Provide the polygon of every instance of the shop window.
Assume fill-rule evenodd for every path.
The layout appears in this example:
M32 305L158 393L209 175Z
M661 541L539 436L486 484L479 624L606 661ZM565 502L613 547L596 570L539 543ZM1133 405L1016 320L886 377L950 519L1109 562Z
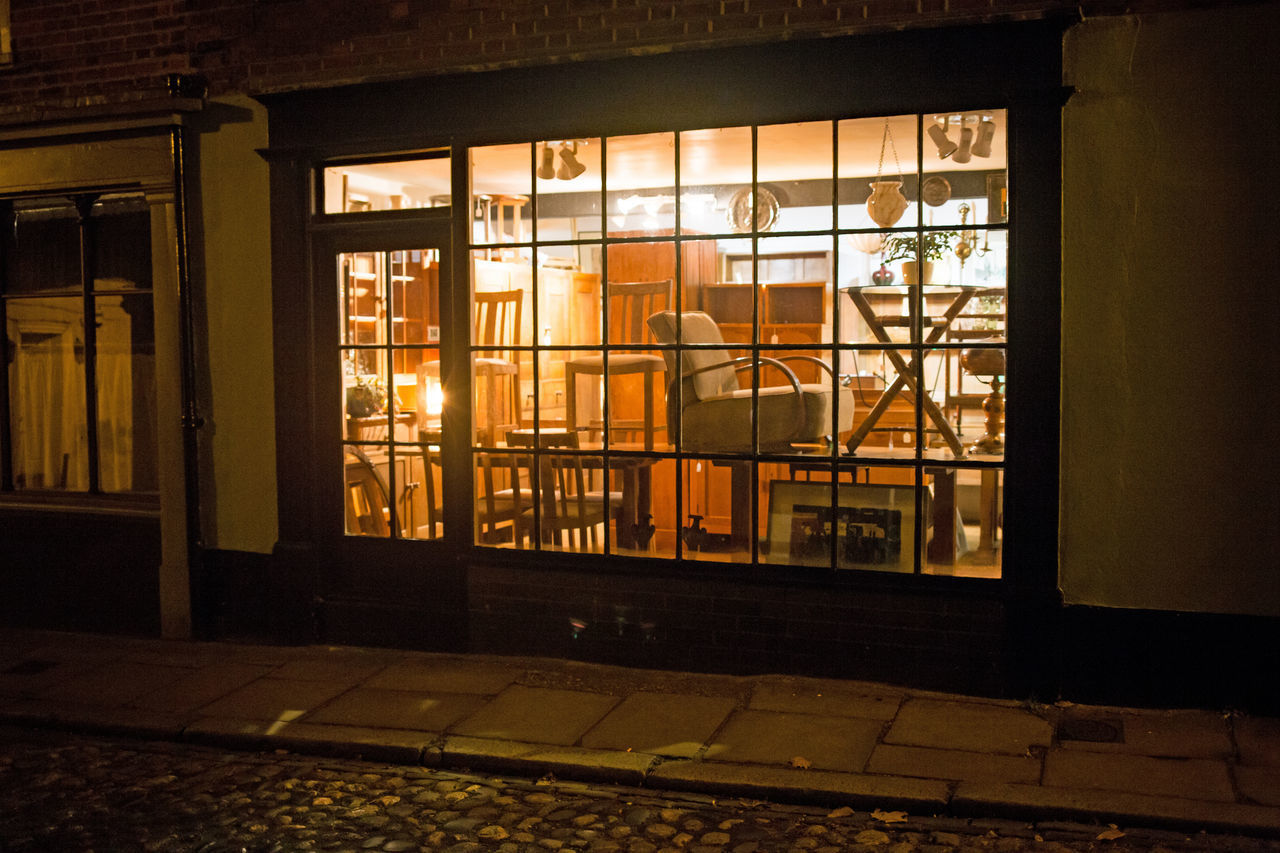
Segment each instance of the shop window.
M470 150L472 310L509 302L506 325L471 339L475 542L484 546L809 567L830 570L1000 577L1008 246L1006 112L994 110L948 114L919 114L518 143Z
M356 213L449 206L450 161L447 155L426 158L383 161L361 161L326 167L321 172L319 210L326 214Z
M150 211L144 196L128 194L63 198L18 199L5 205L6 231L0 305L6 332L7 370L0 376L2 491L155 494L158 490L156 459L155 362Z

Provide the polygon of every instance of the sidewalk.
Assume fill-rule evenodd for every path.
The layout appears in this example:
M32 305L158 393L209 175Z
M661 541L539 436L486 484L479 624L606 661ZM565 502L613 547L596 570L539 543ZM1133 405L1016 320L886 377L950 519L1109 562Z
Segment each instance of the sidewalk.
M822 805L901 810L914 814L1087 821L1280 837L1280 720L1195 711L1155 711L1070 705L1043 706L908 690L877 684L781 676L737 677L649 671L543 659L448 655L373 649L193 643L0 629L0 724L47 726L257 750L279 749L411 764L571 779Z

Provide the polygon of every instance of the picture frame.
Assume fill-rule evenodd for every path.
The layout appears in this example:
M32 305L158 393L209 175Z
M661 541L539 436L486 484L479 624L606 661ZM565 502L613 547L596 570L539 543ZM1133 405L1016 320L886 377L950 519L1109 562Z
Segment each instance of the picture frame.
M824 566L831 565L831 536L835 536L835 568L839 570L865 570L907 573L914 572L916 543L919 539L915 508L915 489L910 486L840 483L834 519L832 513L829 482L775 480L770 483L770 498L767 531L767 548L771 558L797 565Z

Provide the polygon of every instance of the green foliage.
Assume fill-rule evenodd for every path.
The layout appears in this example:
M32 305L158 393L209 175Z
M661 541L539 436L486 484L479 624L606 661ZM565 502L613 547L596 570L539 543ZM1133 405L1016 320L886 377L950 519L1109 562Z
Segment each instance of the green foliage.
M918 241L915 233L900 234L887 237L882 248L884 263L899 260L916 261L918 243L923 255L923 261L941 261L960 235L954 231L925 231L920 236Z

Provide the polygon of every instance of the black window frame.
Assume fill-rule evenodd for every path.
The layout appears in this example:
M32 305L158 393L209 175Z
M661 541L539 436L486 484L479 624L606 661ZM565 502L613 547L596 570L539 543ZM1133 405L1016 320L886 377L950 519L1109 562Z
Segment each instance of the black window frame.
M11 381L7 366L12 356L7 350L7 331L5 367L0 373L0 507L30 505L73 508L79 510L98 508L108 511L153 515L159 511L161 489L118 492L104 491L101 486L97 367L99 354L96 342L96 301L103 296L116 295L115 291L95 287L98 229L93 210L102 200L136 195L149 205L144 188L132 184L95 187L73 187L45 193L8 195L0 199L0 219L4 224L4 233L0 237L0 327L7 327L8 306L12 300L38 299L48 295L78 299L84 328L84 361L82 374L86 421L88 486L85 491L15 485L12 436ZM23 201L69 202L77 212L79 282L75 292L53 291L11 292L7 284L13 276L12 263L19 249L15 245L16 205ZM127 293L133 296L146 296L151 302L154 318L155 288L153 281L146 288L130 288ZM149 229L148 240L155 240Z

